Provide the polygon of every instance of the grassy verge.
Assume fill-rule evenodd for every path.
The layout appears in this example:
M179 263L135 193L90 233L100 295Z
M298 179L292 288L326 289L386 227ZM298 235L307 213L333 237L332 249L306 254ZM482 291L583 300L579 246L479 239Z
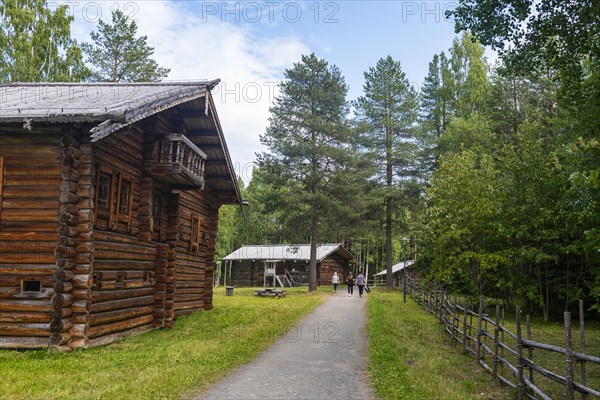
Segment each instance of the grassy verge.
M172 329L155 331L120 341L109 346L64 354L50 354L46 351L0 351L0 399L176 399L198 393L236 367L251 360L273 343L274 339L284 333L302 317L311 311L329 295L326 291L307 294L305 288L289 289L287 297L282 299L254 297L252 289L235 289L234 297L226 297L222 288L215 293L213 310L179 318Z
M492 382L491 377L470 357L453 345L437 320L409 298L405 304L402 299L402 291L379 289L369 294L368 307L368 329L370 356L370 370L375 391L381 399L454 399L458 400L473 399L510 399L509 391Z
M545 322L542 318L534 317L531 321L532 340L542 343L565 347L564 330L564 322ZM559 375L564 376L566 371L565 356L558 353L534 349L532 358L535 363ZM587 321L585 325L586 346L584 354L600 356L600 321ZM565 394L565 386L536 373L533 374L535 384L552 398L563 398ZM600 391L600 365L587 362L586 366L587 386ZM577 315L572 315L573 319L572 335L574 350L580 352L579 320ZM516 328L514 314L506 315L504 325L515 334ZM581 383L580 364L574 364L575 382ZM506 351L503 356L516 366L516 357ZM515 341L506 336L504 341L515 350L516 346ZM502 372L505 377L511 373L504 368ZM529 358L528 350L524 349L524 356ZM523 323L522 334L526 335L525 325ZM529 376L529 370L525 368L525 376Z

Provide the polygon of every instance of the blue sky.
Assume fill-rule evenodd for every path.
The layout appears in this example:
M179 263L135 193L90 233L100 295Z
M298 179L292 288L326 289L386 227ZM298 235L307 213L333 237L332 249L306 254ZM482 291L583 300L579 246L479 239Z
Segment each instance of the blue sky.
M284 70L299 60L301 55L313 52L341 69L350 88L349 100L361 95L364 71L388 54L401 63L410 82L418 88L422 83L433 55L449 48L455 35L453 23L444 17L444 12L457 6L455 1L212 1L165 1L159 0L137 1L74 1L65 1L75 18L73 33L79 41L89 41L89 32L97 29L98 18L110 22L110 9L119 8L139 24L138 34L148 35L148 43L155 48L155 58L161 65L172 68L167 80L193 80L221 78L222 82L214 94L230 152L238 173L245 179L250 178L254 153L264 150L259 142L259 135L263 133L268 122L268 108L277 92L276 84L283 78Z

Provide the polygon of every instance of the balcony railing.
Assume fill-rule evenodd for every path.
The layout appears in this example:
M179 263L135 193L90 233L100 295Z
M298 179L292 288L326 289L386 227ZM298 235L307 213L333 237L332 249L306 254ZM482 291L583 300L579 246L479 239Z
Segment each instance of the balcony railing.
M204 174L204 166L207 155L186 137L182 134L178 133L172 133L160 136L155 143L154 156L152 167L153 176L175 185L203 189L205 181Z

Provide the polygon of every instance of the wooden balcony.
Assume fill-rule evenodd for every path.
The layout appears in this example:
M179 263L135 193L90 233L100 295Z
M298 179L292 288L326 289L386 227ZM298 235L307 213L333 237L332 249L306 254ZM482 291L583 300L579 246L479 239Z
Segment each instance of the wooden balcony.
M204 166L207 155L181 133L170 133L159 137L155 143L153 164L152 162L152 174L156 178L180 188L197 189L203 189L205 183Z

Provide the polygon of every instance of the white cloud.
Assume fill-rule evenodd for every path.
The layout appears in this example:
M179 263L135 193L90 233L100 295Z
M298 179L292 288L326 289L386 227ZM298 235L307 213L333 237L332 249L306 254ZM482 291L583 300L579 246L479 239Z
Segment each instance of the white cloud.
M309 53L310 49L299 37L292 35L272 35L273 30L264 30L264 24L236 24L221 21L219 16L210 18L203 14L195 2L144 1L135 3L103 2L78 3L77 8L73 8L75 19L73 34L79 41L90 41L89 32L97 29L98 15L105 22L110 22L110 8L118 7L138 22L138 35L148 35L148 44L155 48L154 57L160 65L172 68L167 80L196 80L221 78L221 83L213 93L231 156L238 172L249 179L248 166L255 158L254 153L261 150L259 135L264 133L276 84L283 79L283 70L300 60L301 54ZM103 6L99 12L97 6Z

